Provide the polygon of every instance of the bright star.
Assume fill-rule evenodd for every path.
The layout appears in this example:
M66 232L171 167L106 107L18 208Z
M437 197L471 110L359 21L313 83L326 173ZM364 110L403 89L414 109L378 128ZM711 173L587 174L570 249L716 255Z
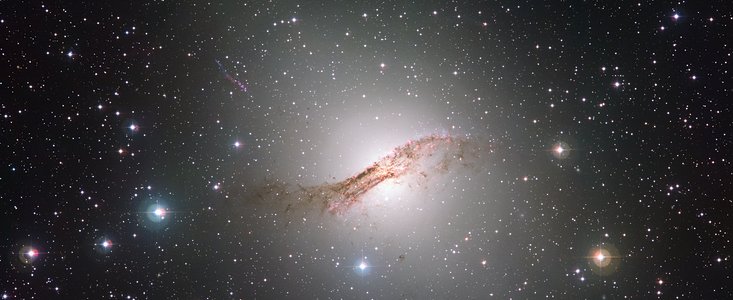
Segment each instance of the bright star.
M368 267L367 266L365 262L361 262L359 266L358 265L359 269L364 270Z
M155 209L153 213L158 217L162 219L164 218L166 213L165 209L159 207Z
M235 148L236 146L237 148L241 146L241 143L238 141L237 141L233 144Z
M599 251L597 255L596 254L596 259L600 262L601 262L606 258L604 254L603 253Z
M32 259L33 258L34 258L38 255L38 251L35 249L29 249L26 253L27 256Z
M565 150L561 145L559 145L555 148L555 152L558 154L562 154Z

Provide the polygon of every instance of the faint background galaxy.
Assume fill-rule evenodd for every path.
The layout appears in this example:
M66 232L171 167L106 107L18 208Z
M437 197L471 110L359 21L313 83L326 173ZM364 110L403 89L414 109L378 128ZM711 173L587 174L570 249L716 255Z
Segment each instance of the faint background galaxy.
M202 1L72 2L16 1L0 4L0 291L3 299L732 299L731 284L732 143L731 92L731 10L725 2L663 2L615 3L604 1L543 3L535 1Z

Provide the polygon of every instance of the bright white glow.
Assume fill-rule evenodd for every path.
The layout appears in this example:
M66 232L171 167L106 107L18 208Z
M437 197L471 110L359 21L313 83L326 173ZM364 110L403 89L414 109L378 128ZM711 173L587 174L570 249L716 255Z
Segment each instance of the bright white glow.
M562 154L565 150L562 146L558 146L555 148L555 152L559 154Z
M74 53L71 51L70 50L67 54L67 56L71 58L72 56L73 58Z
M238 148L239 147L241 146L241 143L238 141L236 141L233 145Z
M131 124L129 127L129 129L134 131L135 129L136 131L137 127L135 124Z
M361 265L360 263L359 267L361 270L365 270L367 267L366 263L365 262L361 262Z
M38 251L34 249L31 249L27 251L26 254L28 257L33 258L37 256L38 255Z
M165 216L165 210L162 208L157 208L154 210L154 214L159 217L162 218Z
M674 14L673 17L675 20L679 19L679 15L678 14Z
M605 254L604 256L603 253L599 252L596 256L596 258L597 260L602 262L605 258Z
M111 241L107 240L106 240L104 241L103 241L101 245L105 248L108 248L112 246L112 245Z

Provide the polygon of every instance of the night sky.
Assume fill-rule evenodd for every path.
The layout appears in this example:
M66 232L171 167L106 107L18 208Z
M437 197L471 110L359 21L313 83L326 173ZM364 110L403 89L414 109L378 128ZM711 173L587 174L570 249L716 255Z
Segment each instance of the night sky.
M218 3L185 1L4 1L0 10L0 299L722 299L733 299L733 165L732 67L733 11L726 1L665 2L553 1L259 1Z

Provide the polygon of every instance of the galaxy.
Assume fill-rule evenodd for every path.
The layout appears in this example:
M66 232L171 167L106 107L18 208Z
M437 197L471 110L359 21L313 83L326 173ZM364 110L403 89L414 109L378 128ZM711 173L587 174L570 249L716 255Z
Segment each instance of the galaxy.
M143 1L129 2L70 2L12 1L0 7L0 58L4 67L0 79L0 299L733 299L731 225L733 210L731 42L733 11L723 2L485 1Z

